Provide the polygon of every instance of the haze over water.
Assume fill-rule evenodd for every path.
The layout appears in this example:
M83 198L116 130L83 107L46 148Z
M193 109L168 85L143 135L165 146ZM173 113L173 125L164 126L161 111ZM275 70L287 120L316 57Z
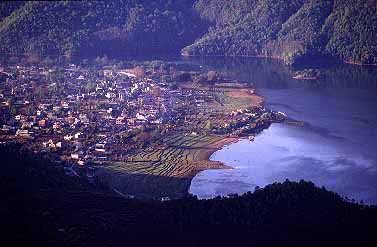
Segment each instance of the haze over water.
M298 81L291 79L292 69L283 66L278 62L269 60L247 59L206 59L198 62L209 68L220 70L230 77L250 82L257 88L257 92L265 97L267 108L287 113L288 117L300 121L304 121L304 125L273 124L269 129L265 130L256 137L254 142L243 140L226 147L212 155L211 159L220 161L235 168L231 170L207 170L200 173L192 180L190 192L201 198L209 198L219 195L225 195L233 193L242 193L254 190L255 186L262 186L287 179L295 181L302 179L311 181L318 185L339 193L344 196L368 203L377 204L377 68L371 68L346 65L336 65L319 67L325 77L316 81Z

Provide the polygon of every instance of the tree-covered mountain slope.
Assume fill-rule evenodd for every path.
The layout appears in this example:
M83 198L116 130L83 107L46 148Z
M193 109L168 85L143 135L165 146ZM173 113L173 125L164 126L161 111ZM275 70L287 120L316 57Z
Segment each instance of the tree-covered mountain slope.
M135 0L129 1L117 0L115 1L51 1L29 2L17 9L0 23L0 51L8 53L39 52L43 54L64 54L68 55L75 54L106 53L115 52L119 54L126 53L155 52L177 52L186 45L192 43L194 39L205 30L199 30L200 26L195 22L199 21L191 7L194 1L189 0L174 4L170 1L158 0L152 2L145 0Z
M198 200L195 196L163 202L155 201L143 201L127 199L107 189L86 179L84 171L76 171L84 176L68 176L62 166L51 162L47 154L31 154L17 145L0 145L0 156L2 160L2 171L0 175L0 193L1 197L0 210L2 237L2 242L10 242L16 245L26 243L33 246L169 246L376 246L377 208L360 204L344 199L338 195L323 188L316 187L313 183L304 181L275 183L240 196L218 197L207 200Z
M182 50L183 55L193 55L259 56L280 58L288 64L300 63L317 58L330 58L353 63L370 64L377 64L377 0L239 0L235 1L221 0L188 0L180 1L158 0L153 1L143 0L115 0L113 1L81 1L5 2L0 4L0 52L11 53L37 52L43 54L89 55L114 54L120 55L127 54L144 55L150 53L178 53Z
M222 55L261 56L281 58L288 64L299 62L308 58L319 57L327 57L334 58L349 62L368 64L377 64L377 0L349 0L345 1L333 0L296 0L292 1L278 0L243 0L239 1L211 0L198 0L195 5L195 9L200 13L202 17L212 22L214 27L204 36L193 44L183 49L183 54L192 55Z
M337 0L332 13L326 21L323 31L325 33L327 40L325 47L327 53L338 58L351 62L360 63L370 63L377 64L377 0L353 0L341 1Z
M17 9L23 6L26 2L27 1L4 1L0 2L0 22L10 15Z
M284 23L301 7L303 0L285 1L274 1L266 0L262 1L254 0L244 0L240 1L236 4L230 1L214 0L213 1L199 0L195 5L196 10L200 13L202 17L206 18L210 21L214 22L215 28L209 31L206 35L191 46L184 49L184 52L195 55L234 55L253 56L262 54L263 45L267 44L270 41L276 40L277 35ZM218 24L217 20L221 21Z

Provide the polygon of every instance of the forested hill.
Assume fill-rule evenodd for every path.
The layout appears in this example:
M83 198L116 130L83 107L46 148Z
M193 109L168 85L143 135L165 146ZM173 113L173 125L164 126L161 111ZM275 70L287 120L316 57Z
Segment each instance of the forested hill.
M26 2L27 1L5 1L0 3L0 21L1 21L6 18L6 17L10 15L17 9L23 6Z
M257 56L276 57L284 59L286 63L295 63L307 58L320 57L330 57L350 62L369 64L377 64L377 0L371 0L241 0L237 1L217 0L198 0L195 4L195 8L202 17L212 22L214 28L192 45L184 49L184 53L194 55L234 55Z
M17 145L0 146L0 156L2 160L2 170L0 174L0 193L2 201L0 209L2 236L1 240L16 245L23 243L34 246L91 246L256 246L377 246L377 238L375 232L377 225L377 208L351 202L334 193L306 181L277 183L240 196L202 200L191 197L165 202L152 201L145 202L123 198L100 186L92 183L83 178L65 175L63 167L49 161L47 153L33 155L20 149Z
M117 0L113 1L40 1L27 2L17 9L13 3L1 2L2 9L9 10L4 5L12 6L16 10L8 15L0 24L0 51L7 53L37 52L43 54L86 55L94 53L99 54L114 53L118 54L127 53L137 54L151 52L165 53L170 52L179 53L181 48L192 43L195 38L204 34L206 25L199 25L201 21L192 8L193 0L176 1L158 0L153 1L145 0ZM6 11L1 15L7 15Z
M70 1L13 3L5 2L0 3L1 16L0 29L0 51L8 53L39 52L43 54L91 54L96 55L113 53L120 54L131 53L137 55L154 52L163 53L179 53L180 49L186 55L200 55L257 56L274 57L282 59L288 64L298 63L316 58L333 58L347 62L367 64L377 64L377 0L239 0L235 1L223 0L186 0L182 1L160 0L151 1L145 0L117 1Z

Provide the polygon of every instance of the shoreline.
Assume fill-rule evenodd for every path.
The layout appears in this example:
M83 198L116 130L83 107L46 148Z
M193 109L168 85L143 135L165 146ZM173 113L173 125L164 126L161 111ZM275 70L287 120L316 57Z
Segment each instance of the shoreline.
M192 181L194 177L204 170L217 169L233 169L235 168L219 161L214 161L210 159L213 154L227 146L237 142L246 136L243 135L239 136L231 136L228 134L217 134L213 133L209 134L193 132L190 134L183 130L178 130L178 132L173 132L167 137L168 141L158 152L160 156L151 155L147 150L144 156L129 162L109 165L114 167L114 169L103 168L113 174L104 179L109 183L110 187L118 190L125 194L129 194L138 197L138 192L142 190L144 195L151 193L152 197L158 200L161 198L166 197L177 199L187 196L189 193ZM254 88L248 87L239 89L231 88L227 88L224 95L232 100L247 100L242 103L244 107L263 107L265 102L265 98L257 94ZM185 84L185 88L198 89L198 85L189 84ZM155 157L151 165L149 161L142 161L147 157L151 157ZM145 167L145 171L140 170L135 171L134 166ZM201 90L207 90L205 86L199 86ZM152 154L156 150L152 148ZM136 182L139 186L133 186ZM175 160L173 164L171 160ZM150 168L153 164L154 168Z
M191 179L196 176L199 172L206 170L213 169L233 169L233 167L227 165L219 161L214 161L210 160L210 157L216 152L229 145L237 142L241 139L237 137L226 137L224 138L219 140L214 143L211 144L202 149L198 155L200 159L199 158L198 163L203 163L196 167L195 173L191 178Z
M190 57L215 57L234 58L251 58L270 59L280 61L286 66L293 66L285 63L283 58L279 56L275 56L255 55L199 55L185 54L181 53L181 56L189 58ZM345 64L357 66L362 67L377 67L377 64L365 64L357 62L348 61L339 59L335 59L333 64ZM304 64L294 64L297 65L304 65L307 63L302 63Z
M190 182L187 192L188 194L190 189L193 178L201 172L205 170L216 169L234 169L234 167L227 165L220 161L214 161L209 159L213 154L227 146L239 141L244 137L224 137L214 143L210 144L201 150L202 155L199 161L200 162L204 163L204 165L200 165L193 173L190 177ZM256 93L250 94L242 89L240 92L231 91L226 93L231 97L245 97L250 99L250 105L253 106L260 107L265 104L265 100L264 96L259 95Z
M109 126L100 130L101 136L92 131L90 135L77 138L83 145L73 151L68 148L76 145L71 138L63 138L62 132L47 136L42 131L36 132L34 139L27 139L31 151L40 150L55 151L61 161L70 166L66 175L71 175L76 169L90 180L98 179L107 187L125 195L156 198L168 196L172 198L178 198L187 194L192 180L199 172L209 169L232 169L234 168L218 161L214 161L210 159L213 154L226 146L236 142L245 136L252 135L261 129L268 127L270 122L275 120L273 113L264 108L264 97L257 94L250 84L229 79L222 76L210 80L208 73L190 71L189 78L187 72L179 70L175 73L186 76L174 89L164 82L160 86L156 77L161 79L163 75L173 77L171 71L154 71L149 69L149 74L136 79L132 79L126 87L133 85L143 88L148 100L148 106L144 110L143 102L139 102L140 94L129 99L136 110L123 117L123 121L115 124L127 127L127 133L121 128L110 126L115 121L108 121ZM162 122L162 115L157 122L150 118L147 122L145 115L149 114L156 118L166 112L165 118L166 122ZM94 110L86 105L76 107L84 113ZM66 144L66 148L59 150L54 143L60 140ZM162 109L151 105L161 102L172 109ZM109 119L97 109L93 112L105 120ZM67 85L75 82L67 74ZM112 83L118 83L119 78L111 77ZM136 123L138 117L136 112L145 118ZM9 132L9 136L19 139L17 134ZM195 81L198 76L206 79L202 81ZM130 127L140 130L129 133ZM99 97L97 103L107 102ZM150 90L149 88L156 85L158 90ZM82 129L94 130L91 126ZM107 77L97 75L100 80ZM109 102L121 102L117 99ZM125 110L129 110L126 106L121 113ZM109 137L115 133L116 137ZM34 132L28 135L34 136Z

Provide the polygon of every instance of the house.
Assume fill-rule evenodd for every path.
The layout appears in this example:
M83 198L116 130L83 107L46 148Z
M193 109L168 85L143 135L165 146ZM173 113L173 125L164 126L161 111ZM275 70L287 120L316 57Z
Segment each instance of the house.
M70 124L78 124L76 123L80 121L76 118L77 117L72 116L68 116L66 121Z
M142 121L146 121L146 117L142 114L138 113L136 115L136 119Z
M69 141L70 141L74 138L73 137L72 135L65 135L64 138L64 140Z
M53 125L53 129L56 130L58 130L62 128L62 123L60 122L55 122Z
M28 130L22 130L20 129L16 131L16 136L28 138L32 136L33 132L31 132Z
M124 71L120 71L119 73L118 71L118 74L128 76L126 77L132 78L136 78L136 75L135 74Z
M41 119L43 120L38 121L38 126L41 127L46 127L47 125L47 120L45 119Z
M72 159L79 160L79 155L80 157L79 153L72 153L71 156Z
M11 126L5 125L3 125L2 130L4 132L9 132L11 130Z
M105 153L106 151L106 143L99 143L95 145L95 150L96 152Z
M39 104L38 108L41 110L47 110L48 109L48 105L46 104Z
M69 103L67 102L62 102L62 106L64 109L68 109L69 107Z
M82 132L78 132L74 134L74 138L77 139L79 139L82 134L83 136L83 133Z
M103 73L104 71L104 76L109 77L113 76L113 71L111 70L104 70Z
M116 123L118 125L124 125L125 123L125 117L123 116L119 116L118 118L117 116Z
M22 127L20 128L24 129L29 128L33 128L31 127L35 124L32 122L23 122L22 125Z
M53 111L57 112L61 110L61 107L59 106L53 106Z
M162 118L151 121L151 123L156 124L162 124L162 119L160 119Z
M79 118L82 122L89 122L89 120L87 116L87 114L81 114L80 113Z
M77 165L83 166L87 163L83 160L79 160L77 163L79 164Z
M53 114L55 113L50 112L47 113L47 118L52 120L53 119L57 119L57 116Z
M111 92L107 92L105 96L105 97L109 99L112 98L116 98L116 94Z
M124 101L127 96L127 94L123 92L118 93L118 96L116 96L120 99L118 100Z
M46 142L42 142L43 147L56 148L56 145L54 143L52 139L50 139L50 140Z
M168 197L162 197L161 200L161 202L164 202L172 200Z

